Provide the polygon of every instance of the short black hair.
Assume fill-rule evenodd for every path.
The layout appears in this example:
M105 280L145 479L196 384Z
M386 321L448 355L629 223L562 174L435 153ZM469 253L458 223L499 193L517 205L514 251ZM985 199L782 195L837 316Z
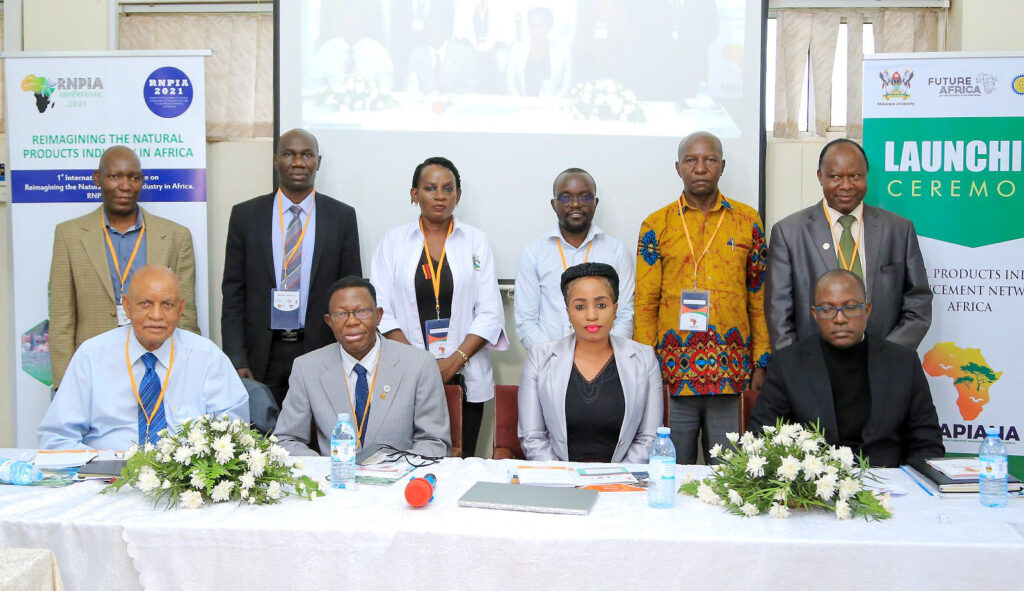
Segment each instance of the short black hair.
M851 278L857 285L864 302L868 301L867 297L866 286L863 279L853 272L840 268L835 268L825 272L815 281L813 294L816 300L817 291L822 284L834 278L839 277Z
M363 288L368 291L375 306L377 305L375 288L369 280L365 278L350 275L336 280L329 288L328 300L332 297L334 293L343 289L354 288Z
M617 303L619 295L619 277L614 267L604 263L594 263L587 262L567 268L562 274L560 284L563 296L567 304L568 290L572 283L579 279L587 277L597 277L606 279L612 288L613 296L613 302Z
M860 144L847 138L839 138L829 142L824 146L819 155L818 167L818 171L821 171L824 158L829 149L838 144L844 143L853 145L859 151L863 158L865 163L865 172L867 172L869 168L868 159L865 151Z
M590 183L594 190L595 197L597 193L597 185L592 175L584 169L576 167L571 167L564 170L558 174L553 182L552 191L553 196L557 196L556 187L559 179L566 175L572 174L584 176Z
M438 156L428 158L421 163L417 165L414 171L412 181L412 189L417 188L422 170L428 166L433 165L438 165L450 171L454 176L457 191L461 191L461 180L459 172L453 163L448 158Z

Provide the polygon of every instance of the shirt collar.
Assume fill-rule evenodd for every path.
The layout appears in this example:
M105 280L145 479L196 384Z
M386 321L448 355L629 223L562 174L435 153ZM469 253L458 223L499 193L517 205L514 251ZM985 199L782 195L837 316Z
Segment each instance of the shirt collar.
M126 328L131 336L128 339L129 357L133 365L138 362L143 355L148 352L138 340L132 326L128 325ZM172 339L174 339L178 331L176 328L173 334L159 348L152 352L157 358L161 365L165 368L170 366Z
M143 221L143 211L141 206L137 206L138 216L135 224L127 229L123 232L118 231L117 229L111 226L107 215L105 211L101 209L104 225L110 230L122 235L126 234L133 231L141 229Z
M732 206L728 199L719 190L719 200L711 210L709 213L712 213L722 208L728 209L732 209ZM683 209L692 209L696 210L696 208L690 206L686 203L684 195L680 194L679 201L682 205Z
M840 216L846 215L829 206L827 201L823 200L831 218L832 224L836 224ZM853 211L851 211L849 215L851 215L859 222L863 217L864 204L862 200Z
M308 216L311 212L314 200L315 190L312 190L298 205L304 214ZM293 203L279 190L277 196L278 201L280 205L282 213L287 213Z
M375 341L374 345L371 349L361 360L357 360L346 351L339 342L339 348L346 377L353 373L354 367L357 363L362 365L368 372L372 372L376 366L380 351L382 334L381 336L378 332L375 336Z
M604 234L597 224L592 222L589 230L584 240L581 244L581 247L594 239L599 235ZM563 243L568 244L564 239L558 224L557 223L547 235L548 238L554 238L562 241Z
M416 220L409 224L407 228L408 230L407 239L411 240L415 239L419 241L423 239L419 223L421 217L417 216ZM463 226L459 219L453 213L452 220L453 218L452 233L453 236L457 234Z

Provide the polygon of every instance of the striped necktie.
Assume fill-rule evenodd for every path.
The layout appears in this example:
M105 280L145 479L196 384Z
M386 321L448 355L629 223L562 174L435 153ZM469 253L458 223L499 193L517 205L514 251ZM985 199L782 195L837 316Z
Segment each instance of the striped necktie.
M299 240L302 230L302 224L300 220L301 207L293 204L289 209L293 216L287 227L284 251L286 255L289 254L299 245L291 259L287 261L287 265L283 270L284 278L282 284L282 289L287 290L300 290L301 268L301 261L302 255Z
M167 427L163 406L162 403L149 425L147 439L147 426L146 417L153 412L154 407L159 399L161 388L160 380L155 370L157 359L153 353L147 352L141 358L145 368L145 372L141 381L139 394L142 405L138 413L139 444L156 443L159 439L158 432Z

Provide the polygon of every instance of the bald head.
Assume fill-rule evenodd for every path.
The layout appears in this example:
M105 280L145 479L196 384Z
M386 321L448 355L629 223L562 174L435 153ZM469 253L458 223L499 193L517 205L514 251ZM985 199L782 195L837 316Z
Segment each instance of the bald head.
M131 322L134 334L141 345L149 351L157 350L174 333L184 309L185 301L180 295L180 287L178 279L174 272L165 266L153 264L142 267L134 272L123 300L123 304Z
M678 149L678 159L674 166L684 185L684 192L688 204L708 211L717 200L719 193L718 184L725 167L722 144L716 136L708 132L696 132L687 136L680 141Z
M134 165L135 168L141 170L141 163L137 155L132 149L122 145L117 145L106 149L103 153L99 161L98 170L101 174L110 169L113 162L125 159Z
M291 141L298 140L309 144L317 155L319 154L318 142L314 135L306 130L300 128L296 128L288 131L280 136L278 144L278 154L281 155L283 146L291 144Z
M679 142L677 154L679 162L681 162L685 153L690 149L694 142L708 142L712 147L719 159L723 159L724 156L722 144L719 138L710 132L699 131L691 134L685 137Z

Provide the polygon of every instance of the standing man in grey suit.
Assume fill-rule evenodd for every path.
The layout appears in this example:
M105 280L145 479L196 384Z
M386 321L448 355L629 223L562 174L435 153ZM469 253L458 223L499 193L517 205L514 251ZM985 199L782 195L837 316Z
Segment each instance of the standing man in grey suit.
M771 231L766 282L767 321L773 350L782 348L819 331L810 311L814 298L814 280L830 269L843 268L864 279L873 310L867 324L867 333L873 337L888 340L916 350L930 327L932 297L921 252L912 222L888 211L863 204L867 188L868 161L860 145L848 139L839 139L828 143L821 151L817 176L824 195L823 201L791 215L776 224Z
M344 277L330 287L328 312L323 318L338 341L295 359L284 404L275 432L281 444L293 455L329 455L331 433L340 412L350 412L362 447L385 444L423 456L440 457L451 451L450 426L446 400L437 364L429 352L380 337L377 328L384 311L376 305L376 291L368 280L356 277Z

